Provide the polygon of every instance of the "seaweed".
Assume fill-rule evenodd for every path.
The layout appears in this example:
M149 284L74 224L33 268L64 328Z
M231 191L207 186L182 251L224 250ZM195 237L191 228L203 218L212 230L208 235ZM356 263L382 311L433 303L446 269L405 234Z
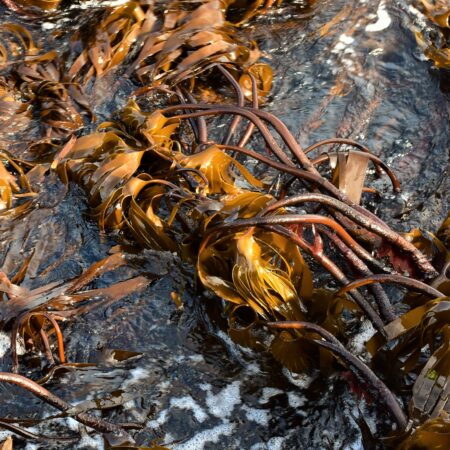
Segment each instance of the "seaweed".
M38 186L58 179L64 196L72 181L83 187L92 215L102 232L120 231L119 244L177 253L183 260L192 264L203 287L225 301L224 314L228 321L230 336L241 345L268 352L291 371L307 372L316 367L327 373L347 367L389 413L398 430L391 439L406 449L426 444L433 437L447 443L449 371L448 218L436 234L418 230L400 234L365 207L365 193L375 193L368 168L373 163L375 175L388 177L395 195L402 188L394 171L364 145L349 139L329 138L304 149L281 119L261 108L269 96L274 74L270 66L260 60L258 46L239 31L243 24L272 7L274 3L208 0L201 2L171 2L163 8L158 2L134 1L102 8L71 36L69 47L60 52L34 39L25 26L12 23L0 26L0 108L4 130L30 132L20 149L0 149L0 217L13 226L15 220L28 216L43 195ZM107 286L87 289L95 278L129 264L125 254L112 248L111 254L83 271L80 276L31 287L24 282L33 254L10 273L0 272L1 327L11 331L12 373L0 373L0 382L19 385L97 432L119 435L111 446L137 448L124 424L112 424L77 410L35 382L19 374L18 341L23 341L28 353L45 353L49 377L57 367L67 367L62 324L96 308L103 308L150 284L150 279L142 274ZM121 83L131 82L134 91L110 119L96 124L97 88L102 81L111 83L109 95L113 96ZM349 334L347 314L369 320L377 334L366 344L372 358L365 362L344 347ZM44 14L61 6L59 2L9 1L3 3L15 13ZM401 307L387 293L385 282L416 292L405 295ZM29 439L45 439L2 419L0 426ZM423 1L426 12L439 26L448 27L448 13L437 14ZM401 380L393 380L383 362L389 359L399 370ZM320 290L316 280L320 275L338 288ZM207 89L215 92L216 103L201 101ZM409 400L409 411L402 407L402 400ZM330 31L331 23L319 33Z

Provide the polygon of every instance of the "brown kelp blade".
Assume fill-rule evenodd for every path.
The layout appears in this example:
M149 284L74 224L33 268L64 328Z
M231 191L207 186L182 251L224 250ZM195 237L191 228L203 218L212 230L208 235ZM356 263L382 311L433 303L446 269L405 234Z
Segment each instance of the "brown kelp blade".
M197 270L204 285L226 300L239 304L247 304L264 318L275 317L302 317L302 298L308 298L311 294L312 285L310 272L298 249L290 244L288 239L274 233L250 230L231 234L216 238L209 238L203 244L198 257Z

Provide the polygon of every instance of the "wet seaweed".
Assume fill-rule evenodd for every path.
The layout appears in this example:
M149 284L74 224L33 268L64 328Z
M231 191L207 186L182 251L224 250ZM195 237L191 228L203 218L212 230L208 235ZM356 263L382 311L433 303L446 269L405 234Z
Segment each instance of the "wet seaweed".
M389 413L398 430L390 439L406 449L435 438L446 443L449 382L448 218L435 235L417 230L399 234L364 206L364 193L374 193L368 168L373 163L377 176L388 176L395 194L401 190L396 174L364 145L349 139L330 138L304 149L281 119L261 109L273 83L273 69L261 62L258 47L238 32L240 26L273 6L273 2L242 2L210 0L202 2L171 2L162 13L161 5L134 1L104 8L94 22L91 17L72 37L63 57L35 40L24 26L11 23L0 26L0 107L5 131L27 130L31 136L17 148L0 142L0 217L10 222L28 215L42 194L36 186L57 175L67 190L71 181L82 186L101 232L120 231L119 243L175 253L194 266L202 286L224 300L230 336L241 345L268 352L291 371L350 369ZM105 287L87 289L92 280L129 263L122 252L114 252L73 279L63 279L35 287L24 286L30 257L12 273L0 273L1 326L11 331L12 373L0 373L0 382L16 384L69 414L74 408L33 381L19 374L18 341L24 342L27 352L43 352L51 369L66 365L62 323L96 308L104 307L148 285L151 280L141 275ZM96 118L91 104L100 81L119 73L116 83L129 79L139 87L113 117L91 128ZM368 319L377 333L366 345L373 359L366 363L344 347L349 335L343 312ZM124 426L112 424L82 412L72 417L100 433L117 433L130 449L135 445ZM41 14L59 7L59 2L16 2L3 2L13 11ZM202 90L218 77L227 101L203 103ZM401 307L388 296L385 282L415 291L406 295ZM400 390L383 367L383 361L392 361L401 374ZM440 26L448 28L448 13L432 13L429 3L423 2L428 15ZM325 275L339 287L335 291L317 288L315 277ZM5 425L0 425L29 439L39 438ZM407 399L409 412L401 405ZM112 84L110 96L119 86ZM222 134L217 123L225 124Z

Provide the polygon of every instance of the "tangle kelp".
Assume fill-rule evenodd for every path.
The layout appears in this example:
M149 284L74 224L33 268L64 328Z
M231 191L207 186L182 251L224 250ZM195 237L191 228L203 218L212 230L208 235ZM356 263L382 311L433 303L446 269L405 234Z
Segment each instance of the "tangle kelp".
M304 148L277 116L260 109L270 92L273 74L269 66L260 61L256 44L246 39L239 27L273 4L206 1L189 4L174 1L163 11L160 3L134 2L106 7L75 32L62 56L36 41L24 25L3 24L0 52L2 75L0 90L5 129L11 130L0 154L1 217L11 225L31 216L34 207L45 202L42 186L49 182L60 183L63 198L73 181L84 189L91 213L101 232L116 234L120 246L77 276L29 288L25 286L34 253L29 254L8 273L1 272L1 326L11 333L12 373L0 373L0 381L20 386L99 433L115 435L113 447L135 446L129 424L113 424L73 410L72 406L19 373L26 361L20 363L17 348L22 341L28 354L44 353L51 370L77 363L65 360L63 323L97 308L105 308L129 294L145 288L152 280L139 272L117 283L90 289L93 280L129 265L128 246L173 252L195 267L201 285L222 299L231 337L236 343L269 354L292 371L307 373L318 368L326 373L347 368L382 410L386 410L396 429L384 442L410 449L436 438L443 443L448 429L449 287L448 218L436 234L416 230L400 234L363 206L368 197L379 194L370 184L375 177L387 177L395 194L401 187L394 171L362 144L350 139L330 138ZM112 95L127 78L137 85L126 104L94 128L98 83L113 75ZM366 345L371 358L364 360L347 349L350 318L367 319L376 333ZM45 16L59 2L5 2L13 11ZM400 301L394 301L384 283L395 284L411 291ZM318 276L332 280L336 289L317 287ZM203 102L206 89L213 91L218 102ZM33 440L24 427L5 428ZM15 138L23 132L29 137L15 144Z
M439 30L438 34L432 39L427 39L422 33L418 32L416 36L420 45L423 47L425 55L434 62L434 63L438 68L449 69L450 67L450 46L449 42L450 36L450 9L446 1L429 2L425 0L421 0L418 5L426 16Z

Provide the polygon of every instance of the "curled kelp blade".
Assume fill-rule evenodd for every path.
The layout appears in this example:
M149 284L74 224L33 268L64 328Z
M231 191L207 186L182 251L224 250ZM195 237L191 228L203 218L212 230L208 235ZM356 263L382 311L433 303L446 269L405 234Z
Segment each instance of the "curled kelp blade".
M275 359L278 361L289 370L296 373L309 373L311 369L315 364L314 356L318 354L316 347L311 342L311 341L303 337L287 331L283 331L275 335L270 347L270 350Z
M0 76L0 124L2 128L2 133L9 134L19 133L27 129L30 123L32 116L32 114L27 101L23 99L19 90L12 81L7 81Z
M167 18L163 32L150 34L145 40L141 51L136 61L136 74L142 80L151 80L155 82L166 80L173 83L193 76L203 71L215 63L234 63L238 65L249 65L258 59L259 53L254 43L244 41L238 38L233 26L226 22L226 6L220 0L209 0L205 2L197 2L198 6L192 11L187 13L179 9L172 12L169 22Z
M203 226L205 229L210 226L220 223L226 223L241 218L247 218L254 217L270 203L275 199L271 195L258 192L248 191L237 191L236 193L228 195L224 195L220 197L220 202L218 205L218 211L213 212L208 216L203 218Z
M256 84L258 100L262 102L267 97L271 90L273 79L273 73L272 69L268 64L262 63L255 63L248 68L239 78L239 83L246 98L253 101L253 83L251 78L253 75Z
M450 326L445 326L442 332L442 344L431 356L423 368L414 384L412 393L413 395L410 404L410 409L412 417L425 418L435 418L439 416L442 411L450 412L450 403L448 399L450 392Z
M431 449L435 448L442 449L450 448L450 418L448 414L443 411L440 416L426 421L415 429L410 436L401 443L397 448L400 450Z
M450 251L450 213L448 213L447 217L442 224L438 230L436 234L437 238L441 241L447 250L448 251Z
M7 439L0 443L0 450L13 450L13 441L11 436L10 435Z
M54 10L58 8L62 0L2 0L5 5L10 9L15 12L26 16L33 17L37 16L45 12Z
M254 188L262 188L266 185L257 179L241 164L216 146L211 146L205 150L188 156L180 155L176 157L177 162L183 167L198 170L203 173L208 181L208 185L204 189L204 194L234 194L243 190L236 185L237 175L232 171L235 167L249 185Z
M49 321L51 326L50 331L56 334L58 341L60 361L64 363L64 352L61 332L56 321L65 320L83 313L99 305L106 306L132 293L145 288L151 282L147 277L139 276L121 281L103 288L88 290L83 290L90 282L106 273L126 265L127 261L122 253L115 253L94 264L86 270L77 278L68 282L60 281L54 282L31 290L12 283L5 274L0 273L0 290L3 296L2 301L1 320L3 324L13 321L13 360L16 370L18 365L17 355L15 345L17 335L28 337L27 341L33 342L35 347L41 347L41 343L52 362L53 358L48 341L49 329L44 328L45 322Z
M421 32L416 32L415 34L417 42L422 49L425 56L433 62L436 67L442 69L446 69L450 68L450 49L449 45L444 42L446 41L442 39L437 42L431 41L428 37L426 38Z
M229 328L228 332L231 339L239 345L258 351L264 350L266 347L263 342L264 340L260 334L260 330L258 326L259 320L255 310L246 305L236 305L226 310L229 322Z
M119 68L125 61L129 55L133 55L132 61L127 71L127 75L136 75L141 81L156 84L165 81L176 84L186 78L190 78L217 63L232 63L238 66L250 65L258 60L259 54L255 44L238 36L235 27L226 21L226 9L228 5L218 0L209 0L205 2L193 2L194 7L184 8L182 3L173 2L166 5L164 17L158 8L138 2L128 2L124 5L105 7L105 15L87 40L84 36L88 35L83 29L72 37L72 48L78 51L69 70L69 77L85 85L93 78L102 77L113 69Z
M386 338L382 338L378 332L368 343L367 349L378 358L380 354L384 354L384 360L389 359L391 363L400 369L403 376L413 373L418 373L417 379L414 384L410 406L412 416L423 420L429 417L436 417L443 410L449 410L450 406L447 402L450 378L450 354L448 350L449 342L450 301L448 297L443 297L429 302L406 313L385 327ZM426 363L423 362L424 351L428 349L431 354Z
M420 0L420 2L423 6L425 12L428 18L438 25L443 28L450 28L450 8L447 2L442 0L438 0L434 2L430 2L427 0Z
M4 215L18 215L31 204L31 199L38 195L33 189L27 176L31 171L33 165L15 158L4 150L0 150L0 214Z
M85 39L86 34L83 28L73 36L71 41L73 49L82 49L76 53L71 66L67 74L71 80L79 81L82 85L86 85L93 77L101 77L121 65L127 56L132 46L141 35L149 32L152 28L155 19L151 7L142 6L137 2L128 2L124 5L106 7L104 17L89 34L89 39Z
M264 318L275 317L302 317L302 298L310 297L312 288L311 275L307 266L297 248L290 243L288 239L273 233L257 230L250 230L220 237L210 237L203 243L199 253L197 268L202 283L221 297L236 304L247 304Z
M338 336L344 334L345 326L344 313L347 314L350 312L354 314L361 314L361 310L354 300L344 295L340 296L336 296L334 292L330 290L321 288L318 288L313 290L311 298L306 303L308 310L308 314L325 329L334 335Z
M40 46L35 41L32 35L24 26L14 23L6 23L0 25L0 69L5 68L15 61L25 57L31 57L37 55L40 50Z
M168 118L158 111L144 112L139 106L134 99L130 99L128 103L119 114L120 121L126 126L127 131L137 139L159 148L170 150L172 147L172 135L178 130L180 121L177 119Z
M424 254L429 258L438 269L442 268L446 263L450 261L450 252L444 243L439 239L440 238L427 230L414 229L404 235L407 240L409 241ZM447 227L445 221L438 232L445 240L445 235Z

